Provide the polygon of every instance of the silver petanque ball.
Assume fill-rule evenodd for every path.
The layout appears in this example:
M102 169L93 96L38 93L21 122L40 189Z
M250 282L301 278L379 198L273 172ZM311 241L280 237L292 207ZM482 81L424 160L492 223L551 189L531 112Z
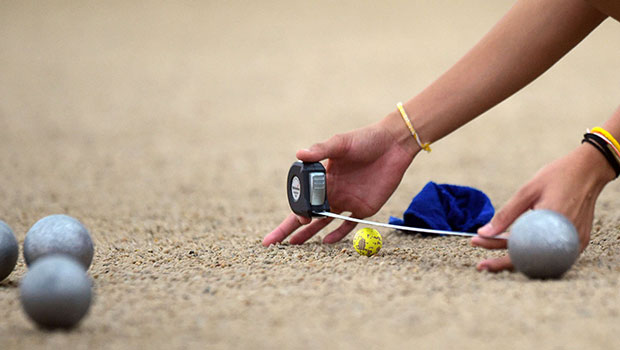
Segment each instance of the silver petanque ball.
M4 222L0 220L0 282L10 275L14 268L15 268L18 256L18 243L10 227Z
M33 263L20 284L20 297L23 309L30 319L42 328L51 329L61 328L68 329L74 327L87 313L91 303L92 293L91 289L92 283L83 266L73 258L65 255L47 255Z
M511 229L508 244L508 252L515 269L532 278L546 279L551 278L559 278L571 267L578 257L580 244L577 230L567 218L556 212L549 210L533 210L524 214L516 220Z
M34 224L27 233L24 242L24 257L28 266L39 258L49 254L66 254L73 257L84 266L85 269L88 269L92 261L94 250L93 244L90 235L88 231L82 223L76 219L66 215L51 215L41 219Z

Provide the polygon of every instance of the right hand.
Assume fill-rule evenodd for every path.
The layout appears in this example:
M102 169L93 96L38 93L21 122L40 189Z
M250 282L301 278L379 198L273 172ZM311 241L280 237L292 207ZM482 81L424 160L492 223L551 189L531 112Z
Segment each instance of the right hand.
M489 238L505 232L517 218L529 209L547 209L555 211L563 215L573 223L578 232L580 241L580 253L586 248L589 242L594 216L596 200L606 184L615 179L615 172L601 153L589 144L582 144L569 154L549 164L542 169L512 197L504 207L496 213L491 222L478 230L479 236L471 238L471 244L489 249L507 249L507 240L494 240ZM477 269L495 272L514 268L508 254L501 257L485 259L477 265Z
M382 207L398 186L406 170L419 150L419 148L409 133L408 139L402 130L408 131L400 117L391 114L379 123L343 134L336 135L325 142L313 145L310 149L298 151L296 155L299 160L307 162L314 162L326 160L327 197L330 203L331 211L335 213L350 212L352 217L363 219L373 215ZM265 238L262 244L266 246L281 242L303 225L307 225L293 235L290 240L290 244L302 244L331 222L331 218L310 219L291 214ZM334 243L345 237L357 224L346 221L324 238L323 243Z

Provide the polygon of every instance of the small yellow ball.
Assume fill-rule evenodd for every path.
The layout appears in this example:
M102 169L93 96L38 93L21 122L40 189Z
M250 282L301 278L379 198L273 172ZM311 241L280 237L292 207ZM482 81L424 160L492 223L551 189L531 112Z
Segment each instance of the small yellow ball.
M371 256L377 253L381 249L382 245L382 238L379 232L372 228L362 228L356 232L354 237L353 244L355 249L360 255Z

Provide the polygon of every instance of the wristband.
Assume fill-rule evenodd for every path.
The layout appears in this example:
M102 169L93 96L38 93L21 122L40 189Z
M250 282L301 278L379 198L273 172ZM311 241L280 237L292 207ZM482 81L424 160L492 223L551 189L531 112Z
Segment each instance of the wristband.
M612 135L604 129L600 127L594 127L591 132L594 133L599 133L605 137L605 138L611 142L616 149L616 150L620 150L620 145Z
M397 102L397 107L402 117L402 118L410 131L413 137L419 146L419 147L425 151L430 153L431 152L430 143L422 143L409 118L401 102Z
M609 147L606 141L605 141L597 135L592 133L586 133L581 143L587 142L601 152L615 172L617 178L620 174L620 163L616 155Z
M590 134L599 139L603 141L606 145L606 146L611 152L616 160L617 163L620 164L620 153L617 148L613 145L613 143L601 134L599 133L593 133L595 132L591 133Z

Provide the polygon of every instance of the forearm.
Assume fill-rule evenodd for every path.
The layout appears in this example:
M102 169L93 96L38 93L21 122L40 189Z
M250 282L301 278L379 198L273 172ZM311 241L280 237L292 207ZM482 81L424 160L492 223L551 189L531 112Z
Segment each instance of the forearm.
M620 141L620 105L615 111L613 115L603 124L603 128L607 130L616 140Z
M591 6L579 0L554 0L550 1L522 0L517 3L475 46L450 69L419 94L405 103L405 108L409 114L418 133L424 142L434 142L488 110L531 82L549 68L576 45L607 17ZM397 120L401 117L394 111L385 119Z
M614 0L585 0L601 12L606 14L614 18L620 22L620 1Z

